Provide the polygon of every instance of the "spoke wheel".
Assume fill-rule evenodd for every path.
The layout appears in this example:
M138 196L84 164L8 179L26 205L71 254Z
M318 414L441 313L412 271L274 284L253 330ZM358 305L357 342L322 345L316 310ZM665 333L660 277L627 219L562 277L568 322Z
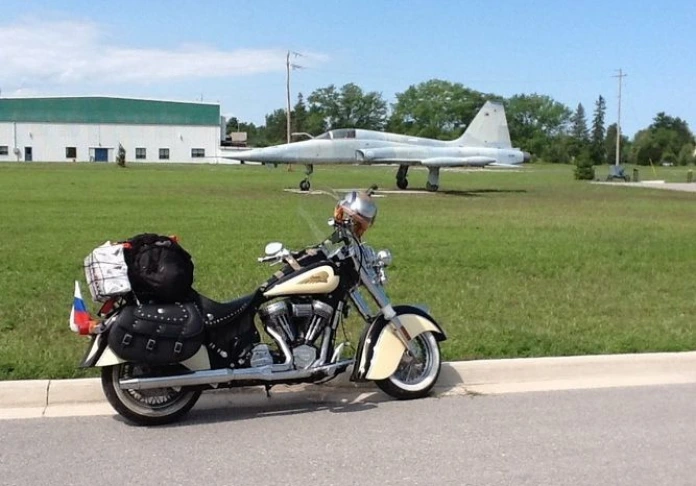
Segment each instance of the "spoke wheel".
M175 373L177 368L171 367L153 367L128 363L123 363L115 366L102 368L102 387L108 401L119 414L131 422L140 425L159 425L173 422L179 419L192 408L200 396L201 392L169 387L145 390L121 389L118 380L130 378L160 376Z
M412 342L413 355L405 351L396 370L388 379L376 381L377 385L386 393L397 399L407 399L420 398L428 395L430 391L435 384L439 375L441 364L440 352L438 342L430 331L417 336Z
M301 181L299 187L301 191L309 191L311 186L309 180L307 179L305 179Z

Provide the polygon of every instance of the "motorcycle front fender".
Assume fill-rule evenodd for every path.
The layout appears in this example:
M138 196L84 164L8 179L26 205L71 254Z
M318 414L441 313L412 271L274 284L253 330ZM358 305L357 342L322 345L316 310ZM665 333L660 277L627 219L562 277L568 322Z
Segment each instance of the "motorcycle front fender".
M395 332L394 328L383 316L379 316L371 325L367 327L361 338L351 380L356 381L381 380L389 377L395 372L406 348ZM446 340L445 334L440 325L426 312L421 309L410 306L395 306L394 309L401 323L413 338L425 332L432 332L438 341Z
M118 357L114 351L108 346L106 334L98 334L93 336L89 346L87 352L80 365L81 368L114 366L121 363L125 363L126 361ZM193 371L199 371L211 369L209 356L206 348L203 344L196 354L187 360L180 363L187 368Z

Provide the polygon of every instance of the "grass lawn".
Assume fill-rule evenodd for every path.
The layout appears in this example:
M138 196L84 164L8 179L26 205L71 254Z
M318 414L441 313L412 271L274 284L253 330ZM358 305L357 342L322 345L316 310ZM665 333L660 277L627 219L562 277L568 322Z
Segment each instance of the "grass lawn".
M445 359L459 359L684 350L696 349L696 194L658 190L594 185L573 180L572 166L532 165L520 172L443 172L440 194L392 195L379 199L379 215L366 240L375 247L389 247L395 256L387 288L395 303L425 303L450 335L443 347ZM104 164L0 164L0 379L51 378L90 375L75 368L88 342L67 330L74 279L84 280L81 260L97 245L143 232L176 234L195 259L197 290L216 299L229 299L252 291L275 270L255 262L267 241L281 241L293 249L316 242L327 233L334 202L330 197L299 195L281 191L286 187L297 187L303 171L246 166L132 164L126 169ZM318 167L313 177L313 188L366 187L373 182L386 189L394 189L395 167ZM641 178L685 182L686 168L641 168ZM427 171L412 170L408 181L414 189L425 186ZM360 337L357 329L349 330L353 343ZM598 177L604 179L609 169L598 168Z

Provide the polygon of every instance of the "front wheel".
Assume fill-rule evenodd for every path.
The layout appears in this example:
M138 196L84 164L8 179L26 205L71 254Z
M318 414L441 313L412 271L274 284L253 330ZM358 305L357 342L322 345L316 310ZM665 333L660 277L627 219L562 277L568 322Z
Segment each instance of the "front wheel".
M425 332L415 337L412 342L413 357L405 351L395 372L389 378L375 382L377 386L390 396L399 399L413 399L427 396L435 384L439 375L441 366L441 359L439 345L432 332Z
M156 376L166 374L167 367L153 367L128 363L122 363L117 365L102 368L101 382L104 393L111 406L122 416L129 421L139 425L160 425L173 422L181 418L194 406L201 394L201 391L190 391L180 388L162 388L146 390L120 389L119 379L134 378L141 376Z

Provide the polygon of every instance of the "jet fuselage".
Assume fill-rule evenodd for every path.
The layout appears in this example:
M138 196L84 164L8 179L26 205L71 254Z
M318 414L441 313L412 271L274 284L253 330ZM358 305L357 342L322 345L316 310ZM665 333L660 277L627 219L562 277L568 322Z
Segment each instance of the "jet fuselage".
M509 165L522 164L526 156L521 150L484 147L467 147L457 146L447 142L425 139L429 144L423 144L420 138L417 143L412 136L411 143L398 142L386 139L340 139L336 140L322 139L313 139L284 145L239 152L238 158L245 161L272 163L315 164L348 164L359 163L370 164L374 163L428 165L430 159L451 159L449 163L438 164L443 166L450 165L484 166L494 163Z

